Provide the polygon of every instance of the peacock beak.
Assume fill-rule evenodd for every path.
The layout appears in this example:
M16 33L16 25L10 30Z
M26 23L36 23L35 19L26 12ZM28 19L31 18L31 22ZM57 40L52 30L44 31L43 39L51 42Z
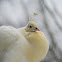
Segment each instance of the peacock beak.
M40 31L40 29L36 28L36 31Z

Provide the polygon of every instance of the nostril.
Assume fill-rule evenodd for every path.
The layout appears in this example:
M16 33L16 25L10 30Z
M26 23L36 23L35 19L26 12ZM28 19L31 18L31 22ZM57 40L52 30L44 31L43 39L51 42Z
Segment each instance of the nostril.
M36 31L41 31L37 28L35 28Z
M36 29L37 29L37 28L36 27Z

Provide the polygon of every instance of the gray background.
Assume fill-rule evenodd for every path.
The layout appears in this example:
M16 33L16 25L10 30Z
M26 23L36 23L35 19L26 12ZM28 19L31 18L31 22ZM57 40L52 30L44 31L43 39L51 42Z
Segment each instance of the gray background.
M33 13L38 13L38 15L34 17L33 18L35 22L37 22L39 28L43 33L44 31L44 33L46 36L50 44L49 52L48 53L46 57L43 62L62 62L62 0L0 0L0 26L5 25L13 26L14 27L19 28L23 27L27 24L29 20L27 19L31 16L32 16Z

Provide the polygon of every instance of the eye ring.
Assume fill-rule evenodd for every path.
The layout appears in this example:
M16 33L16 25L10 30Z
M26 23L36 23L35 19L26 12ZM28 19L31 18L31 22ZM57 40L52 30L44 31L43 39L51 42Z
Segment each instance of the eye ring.
M32 26L29 27L32 28Z

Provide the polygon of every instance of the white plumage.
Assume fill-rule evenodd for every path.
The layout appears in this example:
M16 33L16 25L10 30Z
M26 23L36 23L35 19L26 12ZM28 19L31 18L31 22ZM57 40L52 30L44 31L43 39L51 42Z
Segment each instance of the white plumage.
M0 62L40 62L38 61L43 60L47 53L49 46L48 42L45 37L43 33L39 31L39 29L37 27L36 23L32 21L30 21L26 27L21 28L17 29L9 26L4 26L0 27Z
M18 46L18 43L20 43L20 46L23 47L24 45L23 45L24 43L26 44L27 42L25 43L26 40L22 34L16 29L14 28L9 26L2 26L2 27L0 27L0 62L3 60L4 62L12 62L12 61L9 61L10 59L8 59L9 56L7 56L8 54L11 55L12 58L12 55L14 55L13 53L12 54L11 53L9 54L10 50L13 51L11 50L16 45ZM1 58L1 56L3 57ZM15 50L14 53L15 53ZM20 53L23 54L20 52ZM5 58L3 59L3 58ZM23 49L23 48L22 49ZM21 50L22 51L22 50ZM2 55L3 55L3 56ZM23 56L23 55L22 56ZM5 60L4 60L5 59Z

